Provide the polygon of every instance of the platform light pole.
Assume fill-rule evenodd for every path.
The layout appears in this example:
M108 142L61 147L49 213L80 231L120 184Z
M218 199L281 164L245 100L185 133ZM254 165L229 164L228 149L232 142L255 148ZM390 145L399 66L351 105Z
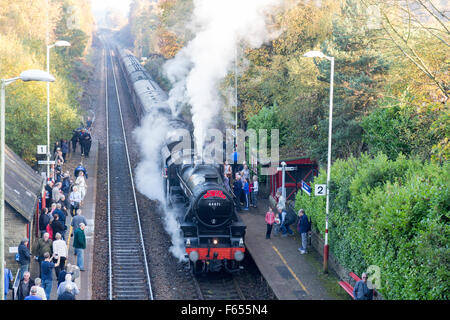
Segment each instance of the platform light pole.
M18 80L26 81L38 81L51 82L55 81L55 78L46 72L39 70L28 70L21 73L19 77L8 79L1 79L1 92L0 126L0 131L1 135L0 140L0 300L4 300L5 280L4 276L5 254L4 248L5 244L5 234L4 230L5 222L5 149L5 92L6 86Z
M325 234L325 238L323 264L324 273L328 273L328 261L329 251L328 238L328 234L329 202L329 197L331 169L331 155L332 133L332 127L333 105L333 98L334 76L334 57L330 57L325 55L319 51L310 51L306 53L305 52L304 57L315 58L324 58L331 61L330 87L329 106L329 120L328 143L328 154L327 177L326 204L326 215Z
M49 179L50 173L50 164L49 164L51 152L50 154L50 84L51 83L47 82L47 180ZM50 49L54 47L68 47L72 45L69 42L61 40L62 41L57 41L52 45L47 45L47 51L46 55L47 65L47 73L50 73Z

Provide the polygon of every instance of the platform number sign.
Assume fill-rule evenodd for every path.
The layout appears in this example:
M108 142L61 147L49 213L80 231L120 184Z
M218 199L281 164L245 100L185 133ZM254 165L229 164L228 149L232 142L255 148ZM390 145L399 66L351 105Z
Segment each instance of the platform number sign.
M45 145L38 145L37 148L37 154L42 155L42 154L46 154L47 152L47 146Z
M325 196L326 194L326 184L316 184L315 187L315 196Z

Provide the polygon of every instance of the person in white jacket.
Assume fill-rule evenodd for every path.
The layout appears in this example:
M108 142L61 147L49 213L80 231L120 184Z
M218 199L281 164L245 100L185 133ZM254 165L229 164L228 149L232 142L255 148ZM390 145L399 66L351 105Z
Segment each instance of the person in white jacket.
M86 194L87 188L86 180L83 172L81 171L78 176L75 182L75 183L78 187L81 194L81 198L83 201Z
M37 292L36 296L40 297L43 300L47 300L47 298L44 290L41 286L41 282L42 282L40 278L36 278L35 281L35 286L37 290Z
M56 277L58 280L60 271L64 269L67 256L67 246L66 242L62 239L61 233L57 233L55 236L55 240L52 245L53 251L54 254L60 257L60 264L57 268L56 266L55 268Z
M74 217L76 215L76 211L80 208L80 204L82 200L82 197L80 191L79 191L77 186L74 186L73 189L72 193L70 194L69 199L71 205L70 212L72 217Z

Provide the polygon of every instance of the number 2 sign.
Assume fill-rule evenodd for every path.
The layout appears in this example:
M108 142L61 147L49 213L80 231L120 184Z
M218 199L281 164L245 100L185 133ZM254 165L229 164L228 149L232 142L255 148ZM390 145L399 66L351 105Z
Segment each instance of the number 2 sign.
M316 184L315 187L315 196L325 196L326 194L326 184Z

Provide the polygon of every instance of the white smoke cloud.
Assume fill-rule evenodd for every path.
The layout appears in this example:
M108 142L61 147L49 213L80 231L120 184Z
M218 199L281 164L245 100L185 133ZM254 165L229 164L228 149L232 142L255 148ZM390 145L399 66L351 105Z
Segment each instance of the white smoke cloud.
M234 65L238 43L244 42L248 47L257 48L275 36L268 31L266 20L268 12L272 12L275 7L283 3L283 0L194 0L194 9L191 27L195 35L194 39L187 44L177 55L177 56L166 64L165 70L174 87L170 93L169 102L173 111L179 112L182 103L188 102L191 106L192 119L194 126L194 134L197 150L202 150L205 134L220 114L223 102L219 94L219 87L220 83Z
M185 260L185 252L184 241L178 223L178 217L184 213L179 210L167 208L163 184L162 169L161 148L165 140L167 133L170 129L166 118L149 114L141 121L141 126L135 129L133 133L134 139L138 142L141 152L141 160L136 169L135 179L137 188L139 191L150 199L158 201L163 215L163 224L166 231L171 238L172 244L170 251L180 262Z

